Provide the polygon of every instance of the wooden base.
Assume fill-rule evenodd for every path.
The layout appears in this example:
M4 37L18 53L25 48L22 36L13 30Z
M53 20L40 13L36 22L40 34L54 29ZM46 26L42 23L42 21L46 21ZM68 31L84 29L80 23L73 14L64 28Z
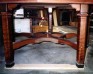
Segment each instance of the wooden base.
M84 64L75 63L77 64L75 65L79 68L83 68L84 66Z
M6 67L9 68L14 66L16 64L13 62L9 63L6 63Z

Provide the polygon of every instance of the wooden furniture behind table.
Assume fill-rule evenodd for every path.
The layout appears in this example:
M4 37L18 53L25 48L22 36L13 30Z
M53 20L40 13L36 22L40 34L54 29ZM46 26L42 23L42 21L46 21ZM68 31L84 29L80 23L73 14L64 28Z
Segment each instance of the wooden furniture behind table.
M82 68L84 65L85 54L87 46L86 43L87 40L86 39L87 24L88 8L88 4L93 4L93 0L0 0L0 15L2 18L2 25L3 33L4 45L5 57L6 67L12 67L14 64L14 57L15 49L16 49L27 44L31 43L35 44L33 43L38 43L44 41L50 41L61 44L62 43L66 44L70 46L76 50L77 50L77 57L76 61L77 61L76 63L77 67ZM25 4L33 7L34 5L37 8L42 7L40 6L47 8L47 9L52 8L57 8L55 7L60 6L66 4L73 4L80 7L78 11L77 10L77 15L79 19L78 22L78 31L77 35L73 33L62 35L64 34L58 33L53 33L52 30L52 12L49 12L49 17L48 32L42 33L38 32L40 33L36 33L32 34L32 33L30 34L35 35L31 37L33 38L29 38L29 39L18 42L13 42L13 37L12 33L13 34L12 30L13 22L13 13L15 9L21 7L19 6L25 5ZM74 36L77 36L77 44L71 42L65 39L72 37Z

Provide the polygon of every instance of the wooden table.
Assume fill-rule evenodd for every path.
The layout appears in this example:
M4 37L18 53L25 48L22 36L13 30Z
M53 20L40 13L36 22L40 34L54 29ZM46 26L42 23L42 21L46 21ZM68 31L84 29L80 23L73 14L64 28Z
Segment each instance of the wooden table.
M14 64L14 53L15 49L16 49L24 45L31 43L38 43L44 41L51 41L57 43L61 43L59 44L63 43L68 45L77 50L77 55L76 59L77 57L76 63L77 67L82 68L84 65L85 54L87 46L86 43L87 39L86 39L87 23L87 19L88 13L87 15L88 11L87 12L88 8L88 4L92 4L93 2L93 0L48 0L50 1L46 0L0 0L0 14L2 18L2 25L3 33L4 45L5 57L6 67L12 67ZM33 36L36 36L29 39L19 42L15 43L13 41L13 31L12 33L13 18L12 18L14 10L20 6L20 5L24 5L25 4L29 4L35 6L37 6L38 9L38 6L43 6L48 8L51 7L55 8L56 6L60 6L64 4L72 4L79 5L80 9L78 12L77 16L79 17L79 24L78 31L77 35L72 33L70 34L63 35L59 33L52 33L52 26L51 21L52 23L52 16L50 12L49 15L49 29L48 33L38 33ZM70 37L73 36L75 36L76 35L77 37L77 44L71 42L65 39ZM61 37L58 38L58 36L59 36ZM57 36L57 37L53 37L56 36Z

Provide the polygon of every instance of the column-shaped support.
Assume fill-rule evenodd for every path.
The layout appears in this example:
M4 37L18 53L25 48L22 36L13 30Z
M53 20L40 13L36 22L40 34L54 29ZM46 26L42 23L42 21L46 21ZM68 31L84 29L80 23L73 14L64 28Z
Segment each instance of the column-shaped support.
M12 29L11 31L11 24L13 23L10 22L12 18L12 14L10 14L7 12L1 12L2 20L2 25L3 33L4 47L5 57L6 67L12 67L14 64L14 52L12 42L12 31L11 33Z
M52 8L50 8L52 7L48 8L49 16L49 25L48 30L49 34L51 34L53 29L52 20Z
M86 38L87 24L87 17L88 15L86 11L85 13L85 7L83 12L83 9L82 11L83 7L81 5L81 10L80 14L77 15L80 17L80 24L79 29L78 33L79 31L78 36L78 38L77 45L78 43L77 47L78 45L77 56L77 61L76 66L80 68L83 68L84 67L84 63L86 51ZM85 6L85 5L84 4L84 6ZM86 10L87 10L87 9L86 8Z
M56 8L53 12L53 18L54 26L58 26L58 22L57 19L58 21L57 14Z

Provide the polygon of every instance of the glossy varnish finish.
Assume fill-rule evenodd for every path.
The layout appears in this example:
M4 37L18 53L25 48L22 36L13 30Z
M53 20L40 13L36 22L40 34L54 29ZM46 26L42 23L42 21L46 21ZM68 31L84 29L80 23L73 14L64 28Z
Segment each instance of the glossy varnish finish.
M2 21L3 35L4 42L5 56L6 66L9 66L14 65L14 52L12 44L12 39L10 30L11 24L9 24L9 20L11 20L11 14L6 12L3 12L1 13L2 17Z
M80 25L79 29L80 27L79 31L80 29L79 33L80 31L79 35L78 46L77 58L77 62L80 63L82 63L83 65L84 61L80 61L80 60L84 60L85 56L86 46L85 45L86 41L85 43L86 39L86 30L87 26L86 22L87 24L86 20L87 22L87 17L88 15L84 13L79 15L80 19Z
M93 0L1 0L0 3L91 3L89 4L93 3Z
M70 41L66 40L63 39L66 38L71 38L71 36L69 34L63 35L60 33L58 34L59 33L55 33L55 35L53 34L47 34L49 33L44 34L40 33L36 33L34 36L34 38L31 38L17 42L16 41L13 45L13 49L16 49L20 47L31 43L31 44L40 43L45 41L46 42L52 42L60 44L66 44L77 50L77 44L74 43ZM71 34L72 36L73 37L77 35L73 34L75 33ZM58 35L56 36L61 35L58 37L55 36Z
M89 0L89 2L85 0L48 0L50 1L44 0L0 0L0 3L6 3L8 4L4 4L4 9L4 11L2 10L3 8L2 6L0 6L1 12L0 10L1 14L0 15L2 16L2 20L3 36L4 42L5 52L6 66L9 67L11 66L11 68L14 64L14 49L16 49L22 46L27 44L32 43L32 44L41 42L45 41L49 41L57 43L61 43L59 44L63 43L69 45L75 49L77 50L77 66L83 67L84 63L85 55L86 48L85 44L86 40L86 32L87 28L86 30L87 24L87 14L86 12L82 13L80 13L79 18L80 16L80 21L78 22L80 22L79 26L80 24L79 28L78 35L74 34L70 33L72 34L61 35L57 33L53 34L52 31L52 26L51 21L52 23L52 19L53 18L49 17L49 32L48 32L44 34L42 33L38 34L38 33L33 35L33 37L32 35L30 39L29 37L29 39L14 43L12 43L12 38L11 27L10 29L12 22L9 21L12 19L12 15L8 13L11 12L12 12L13 9L16 8L17 4L20 3L36 3L34 4L43 3L40 5L45 4L50 5L54 3L54 4L58 3L56 4L69 3L81 3L80 5L84 5L82 3L93 3L93 1L91 0ZM79 37L78 38L77 44L75 44L65 39L70 38L75 36ZM13 6L12 3L15 3ZM7 3L11 3L10 5ZM32 28L32 25L31 26Z

